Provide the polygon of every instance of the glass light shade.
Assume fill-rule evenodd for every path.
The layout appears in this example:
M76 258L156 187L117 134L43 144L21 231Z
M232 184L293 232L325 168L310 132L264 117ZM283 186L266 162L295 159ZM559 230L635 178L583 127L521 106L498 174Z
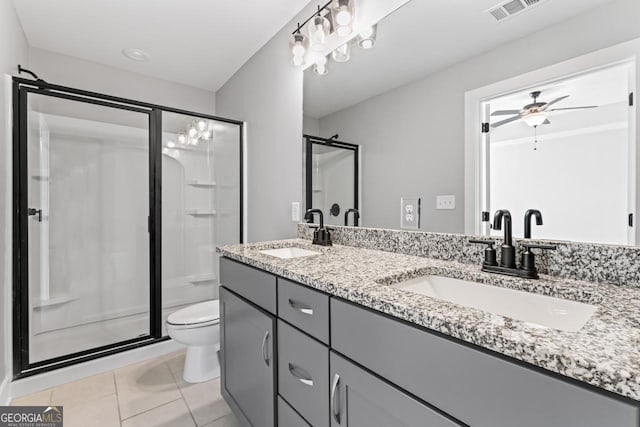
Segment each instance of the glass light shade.
M292 56L303 56L306 52L306 38L302 33L296 32L298 33L293 34L292 39L291 46Z
M532 127L536 127L542 124L547 120L548 116L548 114L544 112L535 112L537 113L533 113L526 115L523 119L526 124Z
M172 141L170 141L167 143L167 147L172 148L176 147L175 146L175 143Z
M351 0L338 0L338 5L335 11L335 21L338 26L345 26L351 24L353 17L353 8Z
M201 132L205 130L207 126L207 124L205 120L198 120L197 125L197 129Z
M346 43L340 46L332 52L332 57L335 62L339 62L340 63L349 61L350 57L351 49L350 43Z
M193 126L191 126L190 128L189 126L188 133L189 137L194 138L192 137L196 137L198 133L197 129Z
M296 67L301 67L303 64L304 66L304 57L302 56L295 56L295 54L292 58L292 64Z
M317 52L323 52L326 48L326 38L329 34L330 28L330 24L329 20L322 16L315 16L309 24L309 33L310 39L311 49Z
M202 138L205 140L210 140L212 135L212 132L207 130L202 133Z
M180 134L178 137L178 142L181 144L185 144L187 142L187 138L186 138L185 134Z
M340 37L344 37L348 36L352 33L352 29L350 25L345 25L347 26L341 26L337 28L336 32Z
M319 75L326 75L328 74L328 70L324 64L314 64L313 69L314 73L318 74Z
M375 26L368 27L364 29L359 33L358 40L358 44L361 48L366 49L373 48L376 42L377 32L377 25L373 25Z

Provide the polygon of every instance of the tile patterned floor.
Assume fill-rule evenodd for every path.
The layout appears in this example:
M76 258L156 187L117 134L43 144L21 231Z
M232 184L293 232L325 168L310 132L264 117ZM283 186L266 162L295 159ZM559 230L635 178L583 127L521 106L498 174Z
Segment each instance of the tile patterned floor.
M186 383L182 378L184 359L184 352L178 352L59 386L13 400L12 405L64 405L64 427L238 427L237 421L220 395L219 379L197 384Z

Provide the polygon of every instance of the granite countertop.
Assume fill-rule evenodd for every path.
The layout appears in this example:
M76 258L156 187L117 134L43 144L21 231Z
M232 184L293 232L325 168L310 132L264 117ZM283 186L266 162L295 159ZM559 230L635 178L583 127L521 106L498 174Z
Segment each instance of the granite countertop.
M539 280L527 280L482 272L479 266L339 245L321 247L301 238L251 244L223 246L217 249L220 254L333 295L450 336L635 400L640 402L640 289L542 276ZM579 332L567 332L543 327L394 288L389 285L411 278L429 274L458 278L598 305L597 311ZM321 255L289 259L282 259L260 253L260 250L294 246L319 251Z

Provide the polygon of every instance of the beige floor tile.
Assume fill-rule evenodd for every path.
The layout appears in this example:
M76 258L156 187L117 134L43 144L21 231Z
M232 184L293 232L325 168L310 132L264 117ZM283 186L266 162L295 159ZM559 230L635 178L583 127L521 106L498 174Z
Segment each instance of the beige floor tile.
M181 391L188 406L191 411L198 426L202 426L212 421L220 418L231 413L230 409L220 394L220 382L219 378L204 383L194 384L180 390Z
M236 418L232 415L230 414L211 423L206 425L205 427L239 427L240 425Z
M193 419L187 407L182 399L179 399L133 417L122 421L122 427L196 427Z
M149 410L182 397L167 364L162 359L155 359L116 370L115 375L118 399L121 418L124 419Z
M53 389L51 401L53 405L71 405L97 399L115 393L114 373L110 371L106 373L93 376L77 381L59 386Z
M115 394L100 397L100 398L85 402L77 403L70 405L63 405L64 427L120 427L120 422L118 408L118 404Z
M185 355L184 350L179 352L172 353L164 357L165 362L168 364L170 369L173 374L178 372L182 373L184 367Z
M35 393L21 397L12 400L11 405L16 406L29 406L48 405L51 403L51 399L52 389L48 389L43 391Z

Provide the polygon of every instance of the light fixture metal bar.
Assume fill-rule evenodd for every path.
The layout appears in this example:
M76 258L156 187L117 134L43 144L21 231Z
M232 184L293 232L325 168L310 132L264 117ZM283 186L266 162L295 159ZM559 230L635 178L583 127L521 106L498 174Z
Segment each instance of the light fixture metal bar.
M320 7L318 4L318 10L315 12L308 18L300 24L298 24L297 28L291 34L295 34L300 31L301 28L303 27L312 19L326 9L333 3L333 0L329 0L324 6Z

